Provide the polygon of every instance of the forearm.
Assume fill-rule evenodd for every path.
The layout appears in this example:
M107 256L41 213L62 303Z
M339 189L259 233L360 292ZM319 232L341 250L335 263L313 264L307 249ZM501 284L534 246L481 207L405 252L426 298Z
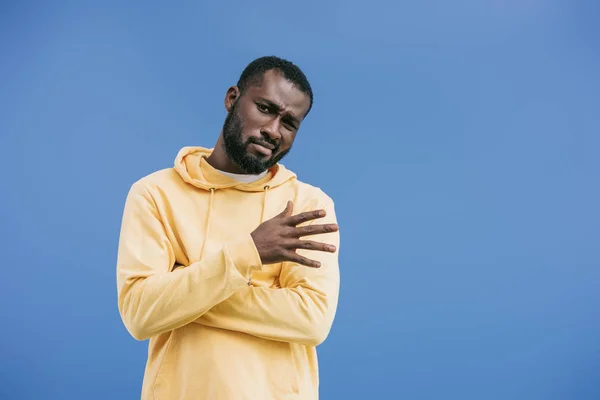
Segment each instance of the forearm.
M277 289L247 286L234 294L226 300L212 308L196 321L203 325L241 332L265 339L287 342L292 342L310 346L316 346L324 341L330 331L334 316L337 303L337 292L328 295L302 286Z
M237 331L270 340L299 343L310 346L315 346L323 342L329 334L335 315L338 302L340 279L338 254L339 256L340 237L338 231L312 236L313 240L334 245L339 250L333 253L297 249L298 254L321 263L321 268L312 268L289 262L283 264L279 278L281 288L274 289L250 286L242 289L211 309L195 322L218 328ZM321 207L315 206L310 209L323 208L327 210L327 215L320 223L338 223L332 201L328 200Z
M124 260L119 264L120 280L118 299L119 310L124 324L133 337L139 340L143 340L164 332L179 328L193 321L240 289L247 287L247 278L244 273L254 266L260 267L253 258L248 258L250 244L242 242L224 246L222 249L187 267L178 269L172 272L162 272L146 276L142 273L143 269L135 260Z

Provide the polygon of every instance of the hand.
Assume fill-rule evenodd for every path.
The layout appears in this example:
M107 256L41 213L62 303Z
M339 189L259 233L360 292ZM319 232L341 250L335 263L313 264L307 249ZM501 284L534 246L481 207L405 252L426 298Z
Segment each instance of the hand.
M260 224L251 234L263 264L269 264L287 261L294 262L305 266L318 268L322 265L317 261L311 260L296 253L296 249L301 249L330 252L336 252L335 246L323 243L307 240L301 240L300 237L338 231L338 224L309 225L302 227L295 227L302 223L324 217L326 214L325 210L309 211L292 216L293 203L288 200L285 210L275 217Z

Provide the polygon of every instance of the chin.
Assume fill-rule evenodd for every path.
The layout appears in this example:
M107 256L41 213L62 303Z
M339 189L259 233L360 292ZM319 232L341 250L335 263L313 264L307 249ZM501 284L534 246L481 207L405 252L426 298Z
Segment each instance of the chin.
M247 153L243 160L239 160L236 163L244 173L249 174L259 174L263 172L269 168L270 162L264 160L250 153Z

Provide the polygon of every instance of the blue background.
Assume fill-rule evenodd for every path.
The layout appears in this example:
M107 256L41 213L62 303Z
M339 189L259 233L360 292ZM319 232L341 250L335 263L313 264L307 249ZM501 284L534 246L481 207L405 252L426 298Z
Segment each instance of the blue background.
M291 59L304 69L315 89L315 105L299 134L293 153L283 162L304 180L321 187L336 200L342 235L341 259L342 287L339 311L330 337L320 348L322 399L600 399L600 211L600 65L599 30L600 2L460 0L408 2L377 1L223 2L213 6L195 2L1 2L0 11L0 168L1 172L0 397L6 399L138 399L147 347L127 336L116 307L115 261L122 209L129 184L148 173L169 166L182 145L213 146L225 116L223 101L227 87L235 83L244 66L257 56L274 54Z

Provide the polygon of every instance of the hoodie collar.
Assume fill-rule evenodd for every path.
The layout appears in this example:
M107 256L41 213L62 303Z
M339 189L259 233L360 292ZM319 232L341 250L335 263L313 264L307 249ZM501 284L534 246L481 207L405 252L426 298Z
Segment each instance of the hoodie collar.
M183 147L177 155L174 164L174 169L180 176L187 183L204 190L232 188L243 191L254 192L259 192L264 190L265 186L272 188L276 187L292 179L296 179L296 175L281 164L278 164L268 170L267 174L263 177L255 181L248 183L240 182L233 178L223 174L208 163L206 159L212 152L214 148L192 147Z

